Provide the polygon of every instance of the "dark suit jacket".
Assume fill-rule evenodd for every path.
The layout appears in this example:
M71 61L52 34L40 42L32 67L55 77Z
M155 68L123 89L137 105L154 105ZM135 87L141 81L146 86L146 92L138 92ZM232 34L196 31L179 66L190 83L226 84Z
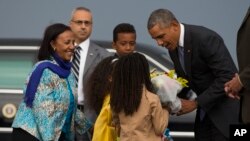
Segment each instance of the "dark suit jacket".
M242 95L241 100L241 109L242 115L241 113L242 119L242 121L245 123L250 123L250 108L249 110L250 104L250 54L249 56L250 50L250 6L248 10L248 11L239 29L237 39L237 54L239 70L239 76L241 81L244 86L243 90L239 93Z
M95 42L90 41L90 45L88 50L88 54L87 55L84 69L83 80L83 86L84 84L83 90L84 88L88 82L89 77L93 71L96 65L103 59L108 56L113 55L110 53L105 49L101 47L94 43ZM94 110L95 109L91 109L88 103L90 103L89 102L86 95L88 93L84 92L84 98L85 96L84 103L84 112L88 118L92 120L93 121L95 121L97 116Z
M216 33L204 27L184 24L185 29L184 38L184 51L185 69L187 73L186 75L181 67L178 57L177 49L169 53L174 63L177 75L186 78L189 82L189 87L197 94L198 108L202 108L213 122L216 127L227 137L229 137L229 125L234 123L238 123L239 101L231 99L227 97L224 91L224 85L227 81L231 80L234 75L237 71L232 59L224 43L222 38Z

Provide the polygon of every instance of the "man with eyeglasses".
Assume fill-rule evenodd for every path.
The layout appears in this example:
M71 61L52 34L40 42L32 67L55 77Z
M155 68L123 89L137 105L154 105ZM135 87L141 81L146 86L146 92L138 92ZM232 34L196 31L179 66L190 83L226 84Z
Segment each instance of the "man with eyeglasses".
M89 108L88 99L86 95L86 92L84 92L84 87L86 84L89 76L92 72L95 66L104 58L111 55L108 51L95 44L90 40L90 36L92 31L93 22L92 19L92 15L91 11L87 8L83 7L76 7L72 12L71 18L69 24L72 30L75 35L75 42L76 48L75 55L72 60L73 68L72 70L76 76L76 78L78 81L78 109L79 109L83 112L84 112L88 119L92 121L93 125L95 121L97 116L94 110ZM88 133L83 135L76 134L76 140L79 141L90 141L91 139L91 132Z

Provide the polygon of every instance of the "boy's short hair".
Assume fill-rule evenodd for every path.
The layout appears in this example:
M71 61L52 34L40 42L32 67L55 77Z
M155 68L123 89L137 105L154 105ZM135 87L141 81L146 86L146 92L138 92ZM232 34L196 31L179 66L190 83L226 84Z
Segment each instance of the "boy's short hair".
M113 33L113 42L116 42L118 39L118 34L121 33L134 33L136 36L136 32L134 26L128 23L121 23L119 24L114 28Z

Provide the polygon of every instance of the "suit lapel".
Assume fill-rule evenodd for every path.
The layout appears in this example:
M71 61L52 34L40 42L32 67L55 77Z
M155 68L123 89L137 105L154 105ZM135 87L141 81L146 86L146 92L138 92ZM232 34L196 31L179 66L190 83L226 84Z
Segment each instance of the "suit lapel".
M177 72L178 76L185 77L185 73L181 66L178 56L178 52L177 47L175 50L170 52L169 50L169 53L171 58L175 66L175 71Z
M191 78L191 71L192 73L191 67L192 51L192 43L191 39L190 30L188 25L184 24L185 29L184 42L184 58L185 66L185 70L187 74L185 74L185 73L181 66L178 56L178 52L177 48L173 51L169 52L171 58L174 63L176 72L179 74L177 75L185 78L189 77L188 78L190 82Z
M242 27L246 20L247 20L248 16L250 16L250 8L249 6L248 11L245 17L244 18L242 23L239 29Z
M96 47L90 42L90 45L89 46L87 55L84 69L84 74L83 72L84 76L90 67L92 63L97 55L96 51Z
M190 80L191 78L191 66L192 52L192 48L191 37L190 39L191 35L188 34L190 34L188 25L184 25L185 27L184 43L184 52L185 68L186 72Z

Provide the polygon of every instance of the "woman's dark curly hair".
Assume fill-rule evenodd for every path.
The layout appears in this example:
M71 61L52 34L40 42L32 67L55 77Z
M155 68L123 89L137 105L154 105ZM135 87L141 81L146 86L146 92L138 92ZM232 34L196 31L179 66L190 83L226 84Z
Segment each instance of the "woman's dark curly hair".
M104 99L106 95L110 94L111 82L111 77L112 73L115 63L116 57L114 56L110 56L105 58L100 62L99 62L90 76L87 82L86 93L89 103L91 107L91 108L95 110L97 114L99 114L103 104Z
M143 87L145 86L147 90L153 92L153 86L151 82L150 76L149 65L146 58L141 54L139 53L133 53L128 55L120 57L118 61L116 63L112 76L111 98L110 103L112 110L116 113L125 112L125 115L131 115L135 112L136 112L140 104L143 92Z

